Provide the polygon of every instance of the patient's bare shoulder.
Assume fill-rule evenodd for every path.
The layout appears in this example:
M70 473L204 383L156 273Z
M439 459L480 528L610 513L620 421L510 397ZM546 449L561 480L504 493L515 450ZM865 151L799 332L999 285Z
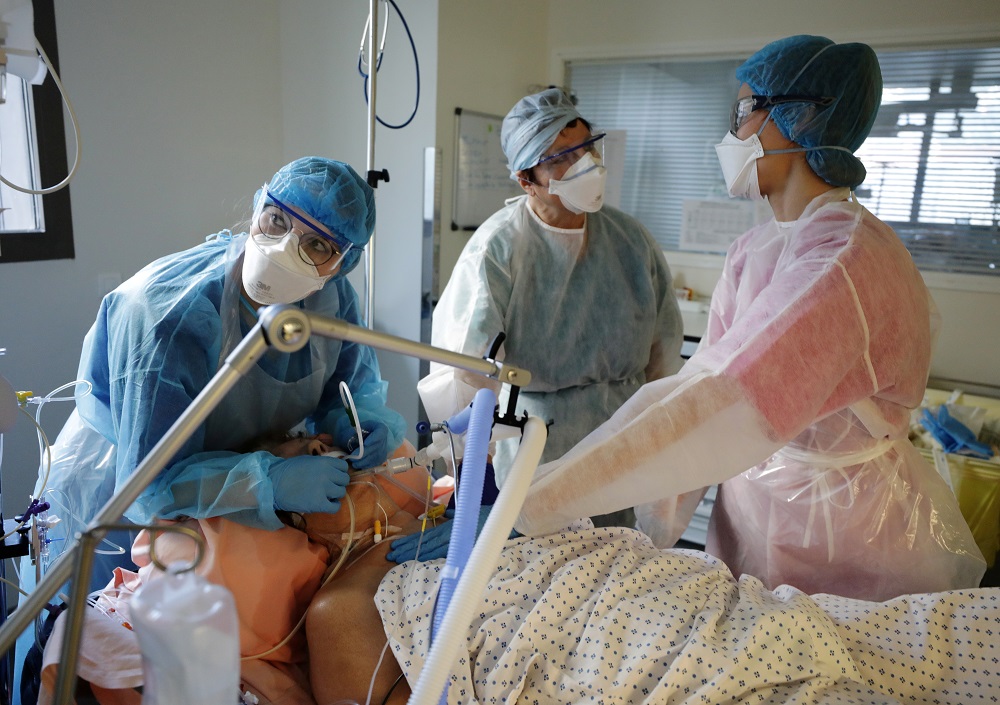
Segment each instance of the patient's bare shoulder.
M358 702L365 702L371 678L385 645L385 633L373 597L382 579L396 564L385 559L392 539L386 539L353 561L349 559L346 568L323 586L315 596L307 611L305 627L309 651L311 685L318 703L352 699ZM391 653L384 658L376 679L374 691L378 703L393 687L391 703L405 702L410 691L404 678L394 689L393 684L402 673ZM410 517L418 529L420 523Z

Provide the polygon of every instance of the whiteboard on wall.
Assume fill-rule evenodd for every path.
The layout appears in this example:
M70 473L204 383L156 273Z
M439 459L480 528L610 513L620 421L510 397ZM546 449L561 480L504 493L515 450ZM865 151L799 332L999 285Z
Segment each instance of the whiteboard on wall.
M452 230L474 230L503 206L505 199L525 193L511 178L501 146L500 134L503 117L457 108L455 112L456 129L454 191L452 225Z

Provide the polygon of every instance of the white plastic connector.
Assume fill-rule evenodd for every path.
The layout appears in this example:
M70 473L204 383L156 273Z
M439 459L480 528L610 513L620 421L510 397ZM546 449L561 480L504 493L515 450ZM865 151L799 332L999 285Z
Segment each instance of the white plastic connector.
M405 456L400 458L392 458L386 461L383 465L378 467L376 471L381 474L394 474L408 470L414 467L413 459Z
M413 459L414 464L419 466L430 467L434 460L441 458L443 454L443 449L436 444L432 443L424 448L417 450Z

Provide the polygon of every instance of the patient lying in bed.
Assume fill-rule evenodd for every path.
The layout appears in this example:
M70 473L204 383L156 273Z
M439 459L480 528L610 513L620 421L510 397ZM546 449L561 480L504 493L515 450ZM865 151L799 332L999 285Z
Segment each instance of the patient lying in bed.
M509 541L466 635L459 662L453 668L446 702L594 703L950 703L993 702L1000 698L1000 665L994 652L1000 630L1000 588L908 595L881 604L823 594L810 596L785 585L771 592L750 575L737 581L721 561L700 551L656 549L644 534L628 529L607 527ZM323 600L334 584L322 589L311 607L308 621L313 686L320 703L347 696L363 703L368 686L336 687L347 667L370 678L385 636L408 681L415 684L424 668L441 561L397 565L387 574L372 565L371 582L382 624L361 637L353 614ZM378 681L372 702L380 702L385 692ZM368 594L359 594L353 604L363 609Z
M735 579L722 561L699 551L658 549L638 531L608 527L509 541L468 631L460 662L453 667L447 702L595 703L890 703L894 702L947 703L994 702L1000 697L1000 663L995 652L1000 634L1000 588L908 595L881 604L822 594L810 596L785 585L771 592L752 576ZM397 566L382 580L375 597L394 654L411 683L419 678L428 650L428 635L441 561Z
M368 578L360 566L372 562L371 554L384 573L392 566L383 557L392 538L421 528L414 516L423 513L424 505L415 498L427 494L429 474L421 467L393 476L393 482L364 472L353 478L338 514L287 515L289 527L275 531L255 529L222 518L180 522L198 532L206 542L206 553L196 572L211 581L226 586L234 594L240 625L241 689L254 694L262 703L315 704L309 680L306 640L300 621L321 584L355 583L357 575L367 586ZM150 559L150 535L143 530L132 547L133 560L140 568L138 573L118 569L103 594L94 600L94 609L87 609L78 672L85 686L99 703L140 703L142 671L138 642L130 625L129 604L132 593L144 583L163 575ZM65 617L61 616L45 648L39 703L51 702L55 688ZM163 533L156 536L156 559L167 566L174 562L190 563L196 551L192 540L178 533ZM329 452L329 437L313 437L265 444L267 450L280 457ZM371 599L376 580L367 597L368 619L380 630L379 616ZM394 457L413 456L413 446L405 442ZM376 518L385 541L376 546L374 532ZM385 671L390 683L400 672Z
M721 561L699 551L658 549L641 533L624 528L586 528L577 531L509 541L465 638L460 660L452 669L448 703L487 702L713 703L728 702L787 703L993 702L1000 697L1000 667L993 652L1000 628L1000 588L904 596L881 604L821 594L809 596L785 585L771 592L749 575L736 580ZM373 674L372 702L404 702L423 668L438 579L444 561L398 565L385 561L389 540L351 550L337 576L315 592L320 579L307 571L310 579L288 608L290 625L312 597L306 616L307 672L301 633L283 651L243 664L243 684L266 702L325 704L346 698L365 703ZM370 485L351 487L357 513L356 529L371 527L381 507L401 533L420 529L412 513L391 510ZM337 554L348 511L306 526L317 537L307 543ZM258 654L276 641L259 640L260 623L244 620L250 601L240 610L243 656ZM288 578L285 558L269 577L253 581L273 586ZM284 613L271 594L267 608ZM389 650L376 671L387 637ZM211 524L201 527L211 544Z

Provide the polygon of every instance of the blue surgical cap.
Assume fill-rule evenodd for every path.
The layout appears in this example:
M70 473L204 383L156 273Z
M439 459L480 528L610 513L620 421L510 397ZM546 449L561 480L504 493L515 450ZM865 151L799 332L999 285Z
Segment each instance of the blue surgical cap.
M814 172L829 184L854 188L863 182L867 172L860 160L852 154L865 140L874 122L881 101L882 77L877 57L869 46L859 43L837 44L824 36L796 35L772 42L757 52L736 70L739 82L748 84L755 94L768 96L797 95L834 99L826 106L805 102L785 103L770 107L770 114L782 135L803 147L839 146L850 150L825 149L806 152L807 161Z
M501 145L508 162L511 178L516 178L516 172L535 166L547 150L555 141L562 129L575 119L583 119L569 98L561 89L552 88L521 98L503 119L501 131Z
M311 156L298 159L281 168L268 183L268 190L278 198L301 209L333 233L354 244L345 256L337 276L343 276L356 267L373 232L376 218L374 191L349 164L321 157Z

